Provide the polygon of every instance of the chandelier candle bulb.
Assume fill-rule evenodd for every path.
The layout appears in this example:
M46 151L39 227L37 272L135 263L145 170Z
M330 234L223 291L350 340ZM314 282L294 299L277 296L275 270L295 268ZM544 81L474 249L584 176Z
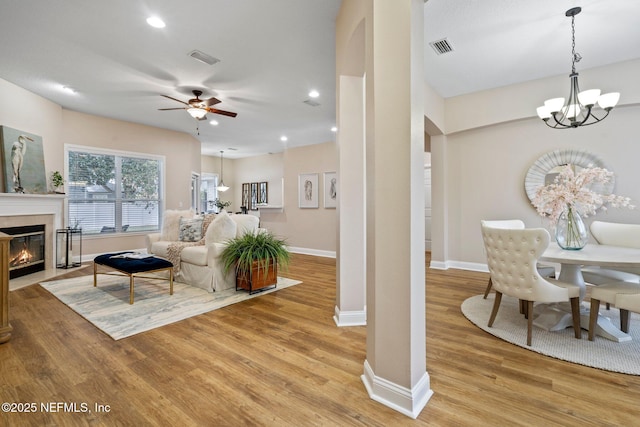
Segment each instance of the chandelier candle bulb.
M580 103L588 107L595 105L602 91L598 89L591 89L583 91L578 94L578 99Z
M598 99L598 104L602 109L609 110L613 108L617 103L620 96L620 92L613 92L601 95Z
M547 108L549 112L554 113L560 112L564 104L565 100L565 99L561 97L559 98L555 98L547 100L544 105Z

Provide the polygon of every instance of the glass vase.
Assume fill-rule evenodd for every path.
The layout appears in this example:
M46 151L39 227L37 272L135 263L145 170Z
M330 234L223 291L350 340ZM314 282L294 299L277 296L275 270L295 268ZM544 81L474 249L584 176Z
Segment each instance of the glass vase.
M588 243L588 235L586 227L582 218L575 208L568 207L560 216L556 225L555 235L557 243L562 249L569 250L580 250Z

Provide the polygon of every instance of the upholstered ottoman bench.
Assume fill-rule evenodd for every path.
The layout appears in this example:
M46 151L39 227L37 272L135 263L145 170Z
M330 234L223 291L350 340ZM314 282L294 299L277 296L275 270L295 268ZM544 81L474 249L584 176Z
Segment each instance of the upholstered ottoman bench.
M116 275L124 275L129 277L130 287L130 304L134 304L134 277L159 279L156 277L138 275L141 273L150 273L164 271L168 271L169 275L170 295L173 295L173 264L169 261L165 259L153 256L141 255L130 252L121 252L119 253L109 253L97 256L94 260L94 287L97 287L97 274ZM98 272L98 265L110 268L117 271L117 273L111 272Z

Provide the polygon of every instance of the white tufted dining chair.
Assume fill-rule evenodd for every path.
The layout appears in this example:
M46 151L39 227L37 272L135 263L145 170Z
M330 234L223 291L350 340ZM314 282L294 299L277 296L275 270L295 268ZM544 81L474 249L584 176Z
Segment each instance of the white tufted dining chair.
M596 324L600 305L603 302L607 303L607 310L610 304L614 304L620 311L620 328L623 332L628 333L629 327L629 311L640 312L640 283L622 281L603 285L595 286L591 291L589 327L588 340L594 341Z
M489 226L494 228L517 229L524 229L525 225L523 221L516 219L510 220L485 220L484 223ZM536 266L541 276L546 277L555 278L555 269L553 266L549 266L538 264ZM492 280L490 276L487 285L483 298L486 299L490 292L492 288Z
M527 345L531 346L533 319L533 302L549 303L570 301L572 313L573 325L576 338L581 339L579 294L580 288L576 285L542 277L536 267L538 259L548 246L550 237L548 231L542 228L528 229L509 229L492 227L485 221L481 221L482 234L485 246L489 268L494 288L496 292L495 300L488 324L491 328L495 320L503 294L523 300L526 304L525 315L528 321Z
M621 328L623 331L628 333L629 329L629 319L630 321L629 313L630 311L640 313L640 293L636 294L625 294L621 293L616 295L615 306L620 310L621 324Z
M615 223L599 221L593 221L590 227L591 234L598 244L635 248L640 248L640 224L635 224ZM591 266L581 268L584 281L595 285L602 285L622 281L627 282L640 283L640 268L618 268ZM614 301L602 300L605 301L607 310Z

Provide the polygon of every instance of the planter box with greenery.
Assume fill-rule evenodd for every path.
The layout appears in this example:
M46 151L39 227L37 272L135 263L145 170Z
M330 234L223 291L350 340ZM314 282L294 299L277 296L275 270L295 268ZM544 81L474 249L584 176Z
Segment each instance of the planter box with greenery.
M267 231L255 234L248 233L238 238L229 240L221 255L225 274L234 267L236 274L236 289L244 289L252 293L277 285L277 272L278 266L286 268L290 259L290 255L284 240L277 238Z

